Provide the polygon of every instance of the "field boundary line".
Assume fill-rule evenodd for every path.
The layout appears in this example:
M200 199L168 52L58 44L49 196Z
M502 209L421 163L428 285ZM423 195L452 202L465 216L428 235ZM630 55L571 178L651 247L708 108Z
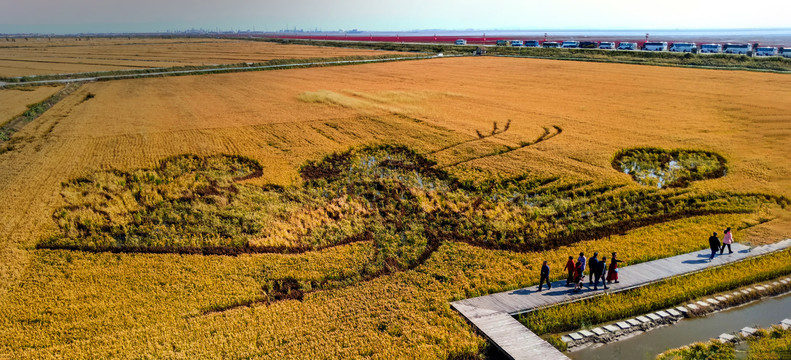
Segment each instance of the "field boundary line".
M763 72L791 73L787 65L781 69L772 69L770 64L759 64L755 67L744 67L737 64L731 65L729 60L738 59L738 55L724 54L727 58L714 57L714 62L722 61L723 65L690 65L683 63L684 59L682 54L667 52L662 53L641 51L626 51L616 50L612 52L608 50L575 48L571 49L515 48L484 44L453 45L452 43L422 43L352 40L330 40L287 38L273 38L254 38L245 40L262 41L267 41L284 44L294 44L374 50L397 51L405 52L418 51L443 52L447 54L467 54L475 52L479 48L486 48L489 56L520 57L543 59L618 63L641 65L649 65L711 69L756 71ZM771 58L751 57L750 62L770 62ZM585 55L600 53L607 58L592 58ZM531 50L546 54L549 49L549 55L529 55ZM653 62L657 59L668 59L672 62ZM709 54L699 54L692 57L700 59ZM644 59L645 61L633 60L629 59ZM610 56L618 53L622 56ZM781 58L780 62L786 61Z
M550 60L572 61L604 63L623 64L650 66L670 67L699 69L718 70L745 71L768 73L787 74L791 74L791 71L787 70L781 70L765 69L742 67L726 67L699 65L679 64L656 63L624 60L601 59L591 58L563 57L542 56L528 55L511 55L493 54L488 56L511 58L524 58Z
M301 254L316 251L321 251L357 243L373 241L371 233L361 233L344 239L336 243L322 246L257 246L253 245L237 246L228 245L228 246L185 247L173 246L131 246L127 247L109 246L99 246L93 247L69 244L39 243L35 245L35 250L59 250L92 253L141 254L164 254L197 255L239 256L245 254Z
M13 144L16 140L13 138L13 134L19 131L25 126L38 118L61 101L73 93L81 87L82 83L76 82L66 84L63 88L47 98L37 103L29 105L27 110L20 114L4 122L0 122L0 145L6 145L0 149L0 154L12 150Z
M467 55L452 55L444 56L430 55L428 56L406 56L402 57L329 61L307 62L253 66L216 67L201 69L177 70L146 73L133 73L127 74L91 76L76 78L60 79L38 80L19 82L0 82L0 88L20 86L57 84L79 82L91 82L142 78L192 75L215 74L284 69L350 65L374 63L432 59L448 57L459 57ZM72 74L65 74L78 76L82 73L76 73ZM129 70L132 72L138 70Z

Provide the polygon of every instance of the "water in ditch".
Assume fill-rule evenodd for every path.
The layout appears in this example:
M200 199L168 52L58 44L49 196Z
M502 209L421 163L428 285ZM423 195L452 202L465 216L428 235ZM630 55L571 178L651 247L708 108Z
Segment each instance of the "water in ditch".
M722 311L700 318L684 319L673 325L662 327L619 341L595 348L589 348L567 354L573 359L579 360L646 359L654 359L659 354L666 350L717 337L723 333L732 333L746 326L770 327L786 318L791 318L791 293L776 297L764 299L747 305Z

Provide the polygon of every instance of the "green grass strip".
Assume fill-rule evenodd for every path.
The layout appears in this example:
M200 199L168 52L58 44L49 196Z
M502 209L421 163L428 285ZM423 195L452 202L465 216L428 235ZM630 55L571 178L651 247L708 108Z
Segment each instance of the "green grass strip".
M747 343L747 354L738 358L752 360L791 359L791 329L783 329L779 327L775 327L767 329L759 329L755 336L748 338ZM658 360L727 360L736 359L736 350L733 343L722 343L716 340L705 342L700 342L675 349L668 350L657 357Z
M30 105L26 111L20 115L1 124L0 125L0 145L10 140L13 134L26 124L36 119L60 101L78 88L81 84L74 83L68 85L43 101ZM0 154L11 150L11 147L4 146L0 148Z

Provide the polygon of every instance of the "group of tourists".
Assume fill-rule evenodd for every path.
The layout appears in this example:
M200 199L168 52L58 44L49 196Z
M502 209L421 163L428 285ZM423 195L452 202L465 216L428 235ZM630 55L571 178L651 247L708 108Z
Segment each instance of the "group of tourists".
M723 254L726 246L727 246L730 254L732 254L731 244L733 243L733 239L730 226L725 229L723 238L721 244L718 237L718 233L713 231L713 235L709 238L709 243L711 251L711 254L708 261L711 262L714 258L717 252L719 251L721 256Z
M618 264L624 261L617 258L617 252L613 252L608 266L607 263L607 257L598 258L598 252L595 252L591 258L587 259L582 251L575 263L573 256L569 256L567 263L563 270L568 272L566 286L574 286L573 292L581 291L585 275L586 266L587 264L589 283L594 286L594 290L598 290L599 281L601 281L603 288L607 290L607 284L613 283L619 283L618 276ZM549 279L550 269L545 260L542 265L538 290L541 291L545 281L548 289L551 289L551 283Z
M581 252L575 263L573 256L569 256L566 264L563 270L568 272L568 276L566 282L566 286L574 286L573 291L581 291L587 263L589 284L593 284L593 290L598 290L599 281L601 281L603 288L607 290L607 284L618 283L618 264L624 261L617 258L617 253L613 252L607 267L607 257L598 258L598 252L595 252L590 259L586 259L583 252ZM710 263L718 251L722 255L727 246L730 255L733 253L731 246L733 239L731 228L729 227L725 229L722 241L718 238L718 233L715 231L709 239L711 254L708 260ZM546 283L548 289L551 289L551 283L549 279L550 271L547 261L543 261L541 269L538 291L541 291L544 283Z

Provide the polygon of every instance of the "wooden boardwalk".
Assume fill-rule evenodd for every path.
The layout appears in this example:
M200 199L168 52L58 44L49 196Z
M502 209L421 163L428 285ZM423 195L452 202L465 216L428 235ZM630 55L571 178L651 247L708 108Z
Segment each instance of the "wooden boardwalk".
M521 313L602 294L604 290L595 291L585 288L580 293L574 293L571 288L565 286L565 280L554 282L551 290L537 291L535 286L452 302L451 306L459 312L504 353L512 359L540 359L544 360L569 359L564 354L540 338L516 320L513 316ZM785 249L791 247L791 238L777 243L752 248L736 243L732 245L734 254L718 255L712 262L707 261L711 250L704 250L619 268L619 284L609 284L607 292L616 292L642 286L668 278L692 273Z

